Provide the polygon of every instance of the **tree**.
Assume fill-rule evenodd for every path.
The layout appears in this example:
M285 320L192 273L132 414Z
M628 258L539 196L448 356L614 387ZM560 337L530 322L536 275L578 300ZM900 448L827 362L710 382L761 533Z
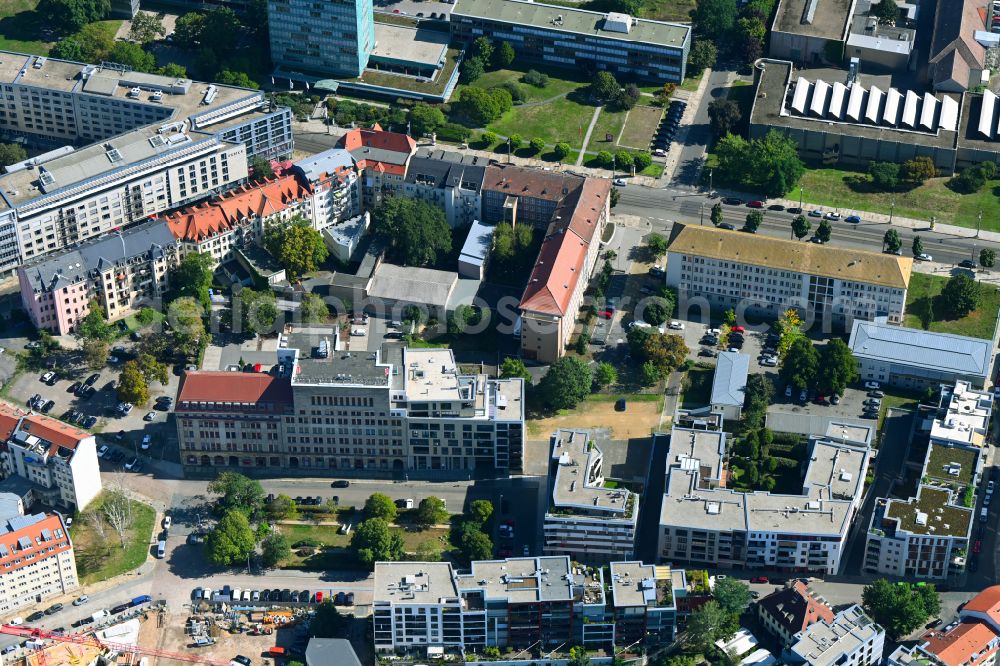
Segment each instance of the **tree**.
M900 16L900 9L894 0L882 0L881 2L871 5L870 14L878 19L882 24L895 24L898 20Z
M301 319L303 323L324 323L329 317L329 308L321 296L315 293L307 292L302 295L300 308L301 314Z
M275 294L271 291L257 291L243 287L233 301L234 315L239 313L239 319L233 318L233 330L237 333L241 332L253 335L268 333L274 330L278 315L277 304Z
M953 319L958 319L967 315L977 307L981 292L980 285L975 279L964 273L959 273L951 277L945 285L940 294L940 302L944 304L946 309L945 313Z
M708 109L711 131L716 139L721 138L733 132L738 125L742 118L739 106L733 101L727 98L720 98L710 102Z
M723 610L733 616L738 617L748 608L751 601L750 587L745 583L735 578L727 577L716 581L712 596Z
M553 153L558 160L563 160L569 155L571 151L571 147L568 143L564 142L560 142L555 144Z
M763 18L759 13L740 17L736 23L736 49L745 62L752 62L762 55L764 41L767 31Z
M492 131L488 130L483 132L480 136L481 142L487 146L491 146L497 142L499 138L497 134Z
M110 349L108 343L103 340L95 339L85 339L81 346L84 359L88 368L92 370L99 370L105 366L110 355Z
M355 552L358 559L364 564L370 565L376 561L395 561L401 559L404 555L404 546L401 535L391 530L387 521L381 518L368 518L358 525L351 540L351 545Z
M199 300L207 309L208 305L208 290L212 283L215 262L211 255L206 253L190 253L184 257L177 268L173 271L171 276L172 286L176 296L186 296Z
M42 0L37 5L36 12L38 16L46 17L56 28L65 34L78 31L87 24L95 22L105 18L111 11L111 0Z
M645 238L646 250L656 261L666 254L668 246L666 238L660 234L656 233L651 233Z
M168 63L159 68L159 74L165 76L175 78L188 78L186 67L175 63Z
M624 149L620 149L615 154L615 160L617 167L626 170L630 170L634 165L634 160L632 154L628 151Z
M567 663L567 666L591 666L591 661L584 646L575 646L570 649L569 653L570 657Z
M755 210L747 214L743 229L744 228L747 232L755 233L763 222L764 219L763 212Z
M713 225L717 226L722 223L723 219L723 209L721 203L716 203L711 207L710 219Z
M484 499L474 500L470 505L468 515L469 519L475 521L481 527L485 525L494 514L494 506L492 502Z
M144 45L154 41L166 34L161 15L151 12L147 12L139 11L130 21L129 39Z
M602 362L597 364L594 370L594 383L600 387L606 387L616 383L618 378L617 371L610 363Z
M250 179L254 182L261 182L272 179L276 176L270 161L259 155L255 155L248 160L248 164L250 173Z
M294 216L288 225L272 224L266 231L264 237L264 246L286 270L290 281L295 281L307 273L317 270L320 264L330 255L320 233L302 216Z
M83 340L109 340L115 337L115 331L106 320L103 309L99 302L94 298L89 301L88 306L89 313L78 321L76 329L76 336Z
M628 110L635 107L641 97L641 92L638 87L633 83L627 83L617 97L613 101L613 105L619 110Z
M804 216L800 214L794 217L791 223L792 233L796 238L801 240L803 238L807 235L811 229L811 222Z
M167 308L167 320L171 328L171 341L175 352L187 357L195 356L198 352L201 344L209 342L203 318L204 309L198 301L190 297L179 297L170 302Z
M692 17L696 33L717 41L724 37L734 26L737 16L737 5L735 0L704 0L698 3Z
M607 71L597 71L592 80L590 86L590 94L593 99L602 103L607 103L616 99L620 93L621 87L614 75Z
M27 159L27 153L23 147L19 144L13 143L0 143L0 167L5 167L23 161Z
M847 386L858 378L858 366L849 346L841 338L834 338L820 351L820 363L817 377L818 389L827 395L843 395Z
M723 323L727 326L731 327L735 326L737 322L737 318L735 312L732 308L728 308L723 314Z
M819 369L819 355L814 345L808 338L801 336L794 340L782 360L780 375L784 381L799 390L807 389L813 385Z
M290 557L291 553L291 549L288 539L279 531L272 531L261 541L262 557L263 565L267 568L274 568L282 561Z
M592 374L588 365L577 357L564 356L551 365L538 384L538 392L544 403L554 410L573 408L579 402L590 393L592 382Z
M922 240L919 235L915 235L912 242L911 248L913 256L916 257L924 254L924 248Z
M429 496L420 501L416 514L416 522L424 528L448 522L449 515L444 501L439 498L433 496Z
M768 197L781 197L793 188L804 172L805 167L798 155L797 143L779 132L772 130L762 138L747 140L737 135L729 134L721 138L716 145L719 162L719 171L729 180L765 193Z
M87 51L78 39L74 37L67 37L54 44L49 53L49 57L59 59L79 62L91 60Z
M243 28L238 16L233 10L227 7L218 7L205 15L202 34L200 36L201 45L210 49L219 57L225 56L235 49L237 41Z
M407 119L410 125L410 131L417 136L428 135L447 122L445 115L439 106L432 106L423 102L419 102L410 109Z
M486 534L473 523L467 522L462 524L462 529L460 537L460 544L463 555L470 561L491 559L493 552L493 545L492 541L487 534Z
M595 158L597 164L606 168L611 168L614 163L615 157L610 151L604 150L598 152Z
M216 80L220 83L227 85L251 89L259 89L259 84L254 80L245 71L236 71L224 69L216 76Z
M163 385L167 384L169 380L169 374L166 365L158 361L151 354L140 353L134 361L147 382L156 381Z
M107 57L113 62L124 65L136 71L143 72L152 72L156 70L155 58L152 54L144 50L142 46L135 43L124 41L115 41Z
M247 477L236 472L227 471L221 473L212 481L208 485L208 492L220 496L215 501L216 510L221 513L233 510L246 514L248 518L253 518L259 513L264 503L265 493L259 481Z
M247 561L248 556L254 552L256 542L254 533L250 526L247 515L240 511L230 509L224 513L214 529L207 536L205 547L207 557L214 564L222 566L228 566Z
M883 191L891 191L896 189L899 184L901 166L897 163L891 162L880 162L874 161L869 163L868 172L874 186Z
M669 300L656 297L647 300L644 304L642 312L642 320L653 326L660 326L667 320L672 312L673 305Z
M548 75L533 69L529 69L521 78L522 82L529 85L540 88L544 88L548 85L549 79Z
M651 361L645 361L640 367L640 378L643 386L652 386L661 380L662 374L656 364Z
M268 519L273 521L296 520L299 514L297 505L292 498L284 494L280 494L265 506L265 512Z
M996 252L990 248L985 248L980 251L979 260L980 266L987 269L992 268L996 263Z
M892 583L884 579L879 579L864 587L862 594L862 604L864 609L878 624L882 626L893 640L898 640L923 625L928 619L940 611L940 601L934 584L916 585L904 582Z
M637 172L641 172L647 168L652 164L652 156L646 151L640 151L633 154L634 165Z
M473 83L481 77L482 77L486 69L486 63L482 58L471 56L465 59L461 66L460 77L462 82L469 84Z
M508 147L511 152L515 152L521 147L523 140L521 135L517 133L514 133L508 136Z
M704 604L697 610L690 615L686 632L686 640L694 650L704 651L711 649L716 640L730 637L735 631L737 624L732 615L722 608L717 601L712 600Z
M711 40L703 39L696 39L693 43L690 50L688 60L688 75L694 77L700 76L704 69L715 66L718 55L718 50L715 44Z
M127 549L132 537L130 532L135 520L135 502L129 498L122 480L118 475L115 479L106 489L100 507L101 514L118 536L123 550Z
M652 334L647 338L643 347L643 357L655 366L660 378L664 378L683 364L689 352L682 336L657 332Z
M612 188L609 195L609 204L612 209L616 207L620 200L620 192L619 188Z
M510 378L521 378L526 382L531 383L531 376L522 360L514 357L505 357L500 366L500 377L505 379Z
M385 242L390 250L390 256L396 261L405 265L418 266L430 265L436 261L439 254L451 251L452 235L443 210L423 200L389 196L376 208L373 215L375 234Z
M902 243L901 239L897 230L893 229L890 229L885 232L883 239L883 247L885 251L895 254L897 252L901 249Z
M502 41L494 52L493 59L494 67L499 68L507 68L512 64L516 56L516 53L512 45L506 41Z
M126 362L120 374L117 389L118 400L136 405L145 405L149 399L149 391L147 381L138 365L134 360Z
M309 633L311 637L324 638L335 638L344 636L349 620L341 614L333 602L327 600L315 607L315 613L309 625Z
M937 175L936 169L933 160L927 156L918 156L903 163L900 173L903 180L912 184L921 184Z
M832 227L828 220L823 219L817 227L816 237L824 243L828 243L830 241L832 234Z
M489 62L493 56L494 46L491 40L485 36L481 36L473 41L470 50L471 56L480 58L485 62Z
M545 147L546 143L544 139L536 137L529 140L529 144L532 154L539 154Z
M398 511L393 500L386 495L381 493L373 493L366 501L364 507L364 514L366 519L376 518L384 520L389 523L394 522L398 516Z
M195 47L201 40L205 24L205 14L198 12L187 12L176 19L173 35L174 43L180 46L190 49Z

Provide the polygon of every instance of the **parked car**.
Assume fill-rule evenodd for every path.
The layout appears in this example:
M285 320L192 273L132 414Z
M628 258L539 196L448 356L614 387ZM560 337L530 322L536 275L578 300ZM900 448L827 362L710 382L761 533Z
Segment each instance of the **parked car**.
M785 206L781 204L773 204L768 206L768 210L775 211L783 211L785 210Z
M915 258L920 261L932 261L933 257L929 254L925 253L921 253L915 256Z
M845 221L849 223L858 224L862 221L861 217L857 215L850 215L845 218Z
M973 269L973 270L978 268L978 264L974 261L970 259L966 259L959 263L959 266L964 268Z
M718 227L723 229L730 230L735 230L734 224L733 226L732 224L725 222L718 224Z
M626 399L622 398L616 401L615 406L615 411L621 412L625 412L627 409L627 403Z
M803 388L800 392L799 397L799 403L803 403L807 402L808 396L808 392L804 389Z
M884 396L885 395L883 391L879 390L872 390L867 393L868 398L869 397L878 398L883 398Z
M614 185L620 187L626 187L627 185L627 181L623 178L615 178L613 182Z
M767 367L776 367L778 363L777 358L772 356L768 356L761 359L760 365Z
M40 381L44 383L49 384L53 382L55 378L55 373L50 371L45 373L41 376Z
M810 217L815 217L820 218L824 217L825 213L823 210L819 209L809 210L808 215Z
M150 422L156 419L156 412L154 411L150 411L143 417L145 421Z
M823 216L825 220L835 221L840 219L840 214L835 212L828 212Z
M125 469L130 471L135 469L139 463L138 458L134 457L125 464Z
M750 582L754 584L766 584L770 582L767 576L757 576L750 578Z
M62 610L65 606L61 603L56 603L45 610L44 613L46 615L52 615Z
M337 480L331 483L331 487L336 488L346 488L350 486L349 481L345 480Z
M740 206L744 203L742 199L735 197L725 197L721 200L723 204L734 206Z
M703 347L698 354L700 357L704 357L713 358L717 356L717 353L712 349Z
M765 205L763 201L755 200L756 201L751 201L746 204L748 208L760 209L764 208Z
M686 327L683 322L672 320L669 324L669 328L675 330L682 330Z
M107 445L103 445L98 449L97 454L99 458L104 458L108 453L110 449Z
M872 390L876 390L880 389L880 383L876 381L866 381L864 384L864 388Z

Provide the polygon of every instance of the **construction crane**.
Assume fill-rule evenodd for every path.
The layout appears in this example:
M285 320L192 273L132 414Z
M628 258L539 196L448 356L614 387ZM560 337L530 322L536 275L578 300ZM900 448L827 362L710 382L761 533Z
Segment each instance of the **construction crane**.
M218 661L191 654L177 653L134 645L99 640L96 636L81 634L64 634L36 628L5 624L0 626L0 633L27 638L44 639L87 646L143 656L157 657L167 659L210 666L229 666L230 661ZM39 659L39 666L45 666L44 647L38 651Z

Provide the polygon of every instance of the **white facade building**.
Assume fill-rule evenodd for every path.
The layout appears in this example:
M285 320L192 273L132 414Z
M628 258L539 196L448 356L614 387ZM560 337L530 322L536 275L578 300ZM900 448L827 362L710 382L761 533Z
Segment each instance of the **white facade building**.
M870 666L881 662L884 648L885 630L866 615L860 606L856 604L836 614L832 623L822 620L811 625L796 635L793 643L783 656L787 664L806 664L810 666Z

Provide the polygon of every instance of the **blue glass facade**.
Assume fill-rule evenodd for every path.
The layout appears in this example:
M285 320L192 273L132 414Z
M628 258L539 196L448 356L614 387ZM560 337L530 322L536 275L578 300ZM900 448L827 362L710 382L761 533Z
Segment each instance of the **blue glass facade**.
M269 29L272 60L275 65L294 72L353 77L359 76L365 68L375 43L372 0L268 0Z

